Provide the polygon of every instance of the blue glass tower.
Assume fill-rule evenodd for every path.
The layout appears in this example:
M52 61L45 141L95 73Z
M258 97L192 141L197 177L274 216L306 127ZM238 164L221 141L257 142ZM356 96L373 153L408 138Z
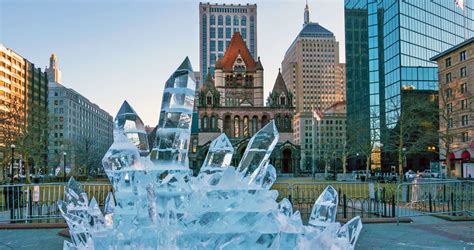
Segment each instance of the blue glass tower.
M401 90L408 87L417 90L437 90L437 65L429 60L433 56L453 46L474 35L473 7L474 0L465 0L463 8L457 5L455 1L443 0L426 0L420 1L398 0L345 0L346 34L348 126L359 123L370 129L366 134L374 146L374 151L381 146L388 129L394 128L398 121L397 116L402 102Z

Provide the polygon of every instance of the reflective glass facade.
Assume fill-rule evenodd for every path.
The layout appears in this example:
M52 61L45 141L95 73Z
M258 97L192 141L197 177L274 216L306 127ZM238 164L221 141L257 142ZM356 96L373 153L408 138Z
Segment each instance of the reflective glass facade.
M403 88L408 86L417 90L437 90L437 66L430 58L474 35L473 8L473 0L464 0L464 10L456 5L455 1L441 0L420 1L416 0L345 0L346 26L348 125L369 115L371 120L365 125L370 127L370 138L377 141L376 145L383 139L387 129L393 128L397 122L396 112L400 109L401 103L400 93ZM362 41L367 42L368 56L367 60L361 50L366 45L358 42L359 37L355 36L356 30L347 24L357 20L361 21L367 17L367 29L360 28L363 32L367 32L367 38ZM358 79L354 72L364 73L368 62L368 80L365 85L363 79ZM355 60L359 51L360 61ZM360 50L353 51L355 47Z

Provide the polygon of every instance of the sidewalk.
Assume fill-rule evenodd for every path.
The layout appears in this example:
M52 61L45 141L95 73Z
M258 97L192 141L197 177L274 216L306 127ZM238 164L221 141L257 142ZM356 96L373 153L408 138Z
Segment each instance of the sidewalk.
M425 215L424 217L413 217L413 223L402 223L398 226L395 224L367 224L363 225L363 229L355 249L447 249L474 249L474 221L464 222L452 222Z
M355 249L461 249L474 249L474 222L451 222L433 217L413 217L413 223L401 223L398 227L396 223L384 224L365 224ZM17 229L15 230L0 230L0 249L62 249L64 238L57 234L64 229Z

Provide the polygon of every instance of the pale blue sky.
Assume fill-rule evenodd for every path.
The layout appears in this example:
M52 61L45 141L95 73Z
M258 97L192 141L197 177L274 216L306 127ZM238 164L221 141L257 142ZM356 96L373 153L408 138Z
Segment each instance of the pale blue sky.
M189 56L195 71L199 70L199 44L198 9L199 1L189 0L80 0L0 0L0 42L19 53L43 69L49 62L49 56L53 51L57 54L63 77L63 84L79 92L114 116L124 99L128 100L146 124L154 126L157 124L164 83L185 57ZM265 96L271 90L285 52L302 27L305 0L270 0L256 1L222 0L218 3L256 3L258 15L258 52L265 69ZM309 0L312 21L317 22L335 33L336 39L340 41L341 61L345 61L344 56L344 23L343 0Z

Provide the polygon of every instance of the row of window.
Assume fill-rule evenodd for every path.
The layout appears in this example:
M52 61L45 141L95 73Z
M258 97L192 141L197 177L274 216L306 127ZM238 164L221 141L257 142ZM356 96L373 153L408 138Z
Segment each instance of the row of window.
M460 78L464 78L467 77L467 67L461 67L459 72L460 72L459 74ZM453 78L452 76L452 72L448 72L450 73L446 73L445 78L445 80L447 84L452 82Z
M462 115L461 118L461 126L465 126L469 125L469 115ZM449 118L448 121L448 126L449 128L453 128L454 126L454 122L453 118Z
M465 50L459 53L459 61L461 62L466 60L467 58L466 50ZM449 57L445 59L445 66L446 68L451 66L452 64L452 62L451 57Z

